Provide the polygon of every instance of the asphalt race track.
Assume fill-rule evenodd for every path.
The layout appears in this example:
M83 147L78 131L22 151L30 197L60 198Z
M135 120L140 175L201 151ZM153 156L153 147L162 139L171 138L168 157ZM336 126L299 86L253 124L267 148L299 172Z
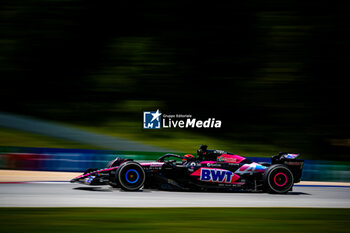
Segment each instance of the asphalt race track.
M216 193L194 192L177 192L150 190L144 190L136 192L127 192L117 189L113 189L108 186L86 186L78 184L62 183L58 182L54 183L42 182L44 183L15 183L11 184L3 183L0 184L0 207L325 207L350 208L350 187L320 187L300 186L294 187L294 191L286 195L275 195L263 193Z

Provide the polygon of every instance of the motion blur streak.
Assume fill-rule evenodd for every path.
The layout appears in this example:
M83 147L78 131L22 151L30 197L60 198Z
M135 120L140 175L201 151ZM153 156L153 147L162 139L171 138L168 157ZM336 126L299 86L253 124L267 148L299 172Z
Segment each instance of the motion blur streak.
M344 77L348 77L349 32L347 7L341 3L308 0L302 1L288 0L284 1L264 0L199 3L184 1L168 2L153 0L137 3L122 1L101 2L88 0L2 0L0 11L0 110L85 126L106 127L111 133L122 128L127 135L132 127L141 140L140 134L146 135L156 141L169 136L168 145L178 146L168 134L173 131L141 132L140 119L142 110L161 110L170 113L192 114L200 119L211 117L222 120L222 129L194 129L185 131L186 134L196 132L221 141L227 146L247 144L253 148L262 145L257 152L272 151L275 146L319 158L348 160L350 152L350 126L348 106L348 87L344 82Z

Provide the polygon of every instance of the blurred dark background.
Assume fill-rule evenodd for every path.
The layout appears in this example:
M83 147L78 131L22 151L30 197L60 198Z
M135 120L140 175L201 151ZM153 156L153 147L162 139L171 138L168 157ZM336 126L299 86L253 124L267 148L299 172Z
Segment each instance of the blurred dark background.
M168 2L152 0L140 3L127 1L37 0L2 0L0 6L0 111L15 113L74 124L99 126L110 120L141 122L142 110L154 110L158 108L165 113L189 113L202 120L212 116L223 121L222 129L199 129L191 131L224 140L233 140L244 143L285 146L320 158L350 160L350 127L348 105L349 101L347 84L350 50L349 41L348 6L331 1L290 1L257 0L226 3L183 1Z

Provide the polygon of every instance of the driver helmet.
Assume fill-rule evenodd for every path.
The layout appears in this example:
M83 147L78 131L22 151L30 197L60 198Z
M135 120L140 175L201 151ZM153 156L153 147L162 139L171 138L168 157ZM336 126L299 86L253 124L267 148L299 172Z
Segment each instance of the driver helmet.
M185 156L184 154L184 158L183 161L191 160L195 158L192 154L186 154Z
M200 147L197 151L197 155L200 157L202 157L206 155L207 151L207 145L200 145Z

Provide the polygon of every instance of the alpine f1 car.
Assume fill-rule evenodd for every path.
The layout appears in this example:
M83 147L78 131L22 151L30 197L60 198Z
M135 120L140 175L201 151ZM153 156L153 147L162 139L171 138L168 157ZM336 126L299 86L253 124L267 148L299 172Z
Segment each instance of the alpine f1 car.
M300 182L303 164L303 160L295 159L299 155L281 152L271 158L271 163L259 163L253 162L244 157L220 150L208 150L206 145L202 145L197 151L197 157L189 154L183 156L174 154L167 154L160 157L156 162L137 162L130 159L117 158L109 163L107 168L103 169L87 169L85 173L71 180L71 182L76 182L91 185L108 185L128 191L136 191L142 188L146 188L167 190L200 191L242 191L265 192L282 194L292 190L293 184Z

